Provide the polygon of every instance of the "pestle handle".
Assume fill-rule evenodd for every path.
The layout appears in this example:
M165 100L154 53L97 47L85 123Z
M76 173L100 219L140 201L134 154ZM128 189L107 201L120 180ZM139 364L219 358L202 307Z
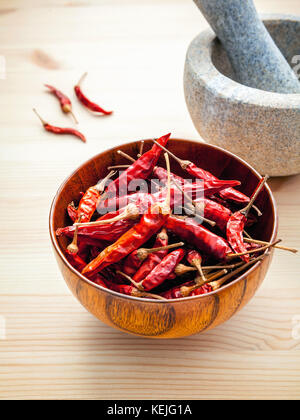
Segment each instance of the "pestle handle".
M273 92L284 93L300 93L300 84L295 74L276 45L260 19L258 15L252 0L193 0L196 4L220 40L227 53L237 79L240 83L250 87Z

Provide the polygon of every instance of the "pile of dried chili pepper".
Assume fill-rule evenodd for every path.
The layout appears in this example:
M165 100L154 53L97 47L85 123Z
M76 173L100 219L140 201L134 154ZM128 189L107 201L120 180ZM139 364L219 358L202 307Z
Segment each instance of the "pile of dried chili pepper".
M123 294L139 297L163 300L183 298L212 292L232 280L249 267L262 259L271 246L294 252L298 250L277 245L281 240L270 243L252 238L246 230L257 220L257 214L262 214L258 208L252 213L253 206L268 178L263 176L250 197L233 188L241 184L238 180L221 180L189 161L182 161L167 150L170 133L154 141L152 148L145 152L143 141L137 159L130 157L120 150L119 154L130 159L131 165L120 165L121 172L110 171L101 182L88 188L80 197L75 197L66 209L71 225L57 229L57 236L64 235L71 240L66 252L66 257L71 265L96 284ZM169 154L178 161L190 176L187 180L171 172ZM165 151L166 168L156 166L160 157ZM135 191L131 191L130 184L135 181L139 188ZM140 188L142 184L150 189L145 191ZM149 187L155 185L155 192Z

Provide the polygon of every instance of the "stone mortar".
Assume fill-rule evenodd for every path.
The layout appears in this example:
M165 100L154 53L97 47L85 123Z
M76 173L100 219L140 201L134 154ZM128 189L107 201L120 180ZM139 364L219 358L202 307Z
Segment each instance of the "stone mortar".
M286 94L269 92L245 86L235 81L235 76L228 58L221 44L212 30L206 30L198 35L191 43L187 51L184 74L184 87L187 106L194 124L202 138L208 142L222 147L240 156L257 169L260 173L272 176L292 175L300 172L300 94ZM300 17L281 15L264 15L262 19L273 39L291 66L300 63Z

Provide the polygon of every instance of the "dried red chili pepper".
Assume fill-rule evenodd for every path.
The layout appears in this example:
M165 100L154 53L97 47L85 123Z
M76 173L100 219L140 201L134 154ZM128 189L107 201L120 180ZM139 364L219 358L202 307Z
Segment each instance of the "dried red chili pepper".
M260 181L247 206L243 209L233 213L230 217L227 224L226 233L227 239L233 249L237 253L246 253L247 249L244 243L243 237L243 233L247 219L247 216L249 211L257 196L266 182L268 178L267 176ZM248 262L250 258L248 253L240 256L243 261Z
M153 253L151 253L138 270L134 275L133 278L134 281L139 282L145 278L153 269L155 266L159 264L164 257L168 254L168 250L164 250ZM163 228L162 231L157 234L156 239L154 246L155 247L160 247L167 246L168 244L168 236L165 228Z
M84 73L75 87L74 86L75 93L80 102L87 108L92 111L95 112L103 114L108 115L112 114L113 111L107 111L101 107L97 104L89 100L83 93L80 86L84 78L86 77L87 73Z
M223 231L227 231L226 230L227 223L232 213L231 213L230 209L229 209L218 203L210 199L206 198L202 199L202 198L198 199L195 199L195 201L199 206L203 206L203 213L204 217L215 222L219 229Z
M143 262L150 254L155 253L161 251L167 251L171 249L183 246L184 245L183 241L178 243L172 244L160 247L156 247L148 249L146 248L140 248L134 251L126 258L124 262L122 271L126 274L130 276L134 275Z
M67 259L74 268L81 272L84 267L86 266L86 262L76 253L73 253L67 250L66 250L65 254Z
M151 238L151 236L157 232L161 228L165 222L168 215L156 212L154 214L151 210L143 215L140 221L124 234L114 243L101 252L98 257L89 263L84 269L82 273L88 276L96 272L100 271L104 268L114 263L119 261L135 250L140 247Z
M196 250L192 250L188 252L187 257L187 261L193 266L197 269L200 275L202 282L205 282L206 280L202 268L202 258L199 252L195 251Z
M154 145L149 151L145 153L138 159L128 168L115 180L108 186L107 193L108 195L112 194L113 198L119 195L119 190L124 191L123 194L127 193L127 188L130 182L135 179L147 179L152 172L162 152L161 148L156 145ZM166 145L170 137L170 133L159 138L157 142L162 145Z
M97 245L100 241L108 241L113 242L118 239L134 225L134 220L127 219L125 220L121 220L114 223L109 223L105 225L97 226L84 226L78 228L78 237L80 241L83 240L87 241L92 240L88 243ZM56 235L59 236L64 235L73 238L75 227L73 226L69 226L64 228L60 228L56 230Z
M89 222L95 211L102 194L105 189L107 180L112 177L115 173L115 171L111 171L106 177L101 180L101 182L91 187L89 187L81 199L78 206L77 213L77 217L76 224L81 216L81 223Z
M72 202L68 204L67 209L68 214L70 218L73 222L75 222L78 216L77 215L77 210L74 204L74 202Z
M131 279L126 275L124 274L125 277L129 279L138 290L149 291L155 288L160 285L169 278L169 277L174 271L176 267L183 258L185 254L185 252L181 247L171 252L163 258L161 262L140 282L138 283Z
M209 172L203 169L198 167L193 163L191 161L185 160L180 159L171 152L162 146L163 151L164 150L178 162L182 168L188 172L193 177L209 181L215 181L219 179ZM248 203L250 199L244 194L239 191L232 188L228 188L219 192L220 196L227 200L231 200L240 203ZM155 140L152 141L156 143Z
M48 123L44 120L41 117L34 108L33 110L36 114L42 123L45 130L51 132L55 134L68 134L73 135L79 138L84 142L86 142L86 139L84 135L80 132L79 131L72 128L67 128L57 127L52 125Z
M70 113L72 116L76 124L78 122L72 110L72 105L70 99L63 93L59 90L52 86L47 84L45 84L45 88L46 86L50 91L53 94L57 97L60 103L61 108L64 113Z
M226 255L231 253L231 249L226 240L219 236L211 232L207 229L190 218L186 217L182 218L173 216L170 216L166 222L165 227L172 232L183 239L188 243L195 246L198 249L208 255L212 256L218 260L222 261L226 260Z

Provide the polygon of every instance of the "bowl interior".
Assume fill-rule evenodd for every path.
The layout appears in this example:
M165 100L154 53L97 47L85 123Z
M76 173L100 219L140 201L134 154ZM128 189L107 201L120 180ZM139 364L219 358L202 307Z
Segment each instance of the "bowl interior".
M70 265L59 250L63 252L69 242L65 237L56 237L55 233L56 229L71 224L66 209L68 204L73 201L77 202L80 197L80 193L96 183L107 174L107 166L129 163L116 152L120 148L131 156L136 156L139 150L139 142L133 142L106 151L94 157L85 163L66 179L58 191L53 202L50 217L50 231L53 243L66 264ZM240 190L249 196L253 192L260 178L259 174L241 159L218 147L203 143L179 139L170 139L168 149L181 158L193 161L197 165L211 172L216 176L222 179L237 179L241 182ZM258 220L258 222L247 231L257 239L268 241L275 238L277 227L277 219L274 199L268 186L260 192L256 203L263 214ZM182 170L177 162L171 160L171 171L188 179L187 173ZM150 140L145 140L144 152L154 145ZM166 167L163 156L159 160L159 165Z
M292 60L294 56L299 55L300 45L300 20L290 20L286 19L282 20L273 19L266 19L264 23L272 38L292 68L293 63ZM212 48L212 54L211 58L213 63L219 72L231 79L238 82L227 55L220 41L216 38L214 38Z

